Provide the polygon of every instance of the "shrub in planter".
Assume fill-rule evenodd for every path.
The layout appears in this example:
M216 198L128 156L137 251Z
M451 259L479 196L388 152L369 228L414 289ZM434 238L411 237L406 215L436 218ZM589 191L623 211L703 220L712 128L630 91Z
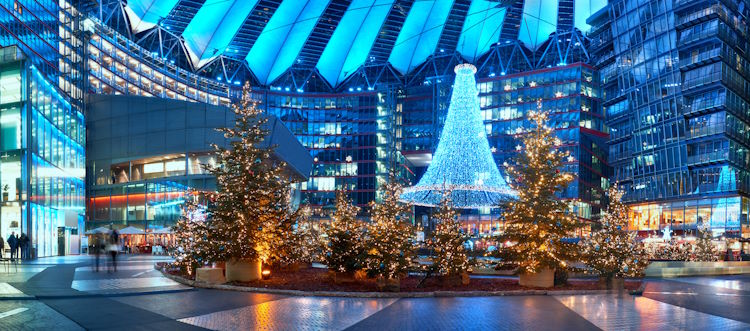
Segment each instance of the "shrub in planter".
M608 191L609 199L609 204L606 212L600 220L601 228L582 240L584 262L601 278L600 283L606 288L610 288L614 279L621 279L625 277L640 277L649 263L646 249L635 239L636 233L627 231L628 213L628 207L621 202L622 192L618 190L617 186L613 185Z

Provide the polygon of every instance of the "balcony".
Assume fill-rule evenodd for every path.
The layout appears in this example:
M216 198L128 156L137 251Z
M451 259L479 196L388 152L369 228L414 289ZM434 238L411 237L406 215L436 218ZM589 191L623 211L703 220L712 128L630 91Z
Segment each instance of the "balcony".
M712 152L699 154L699 155L688 156L688 165L691 166L711 164L725 162L729 159L729 151L714 151Z

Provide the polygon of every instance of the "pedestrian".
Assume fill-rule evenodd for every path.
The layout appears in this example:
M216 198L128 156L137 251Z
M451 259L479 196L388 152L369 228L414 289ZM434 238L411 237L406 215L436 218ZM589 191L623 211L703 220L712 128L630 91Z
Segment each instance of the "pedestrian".
M21 254L21 258L24 259L29 259L29 253L27 249L28 248L29 238L25 233L22 233L19 239L19 243Z
M112 260L111 261L114 272L117 272L117 265L116 263L117 255L119 248L119 234L116 229L113 229L110 234L108 248L108 250L111 255Z
M2 259L4 254L5 248L5 244L4 240L1 235L0 238L0 260Z
M10 255L11 261L14 261L16 256L16 246L17 240L16 242L15 232L12 232L7 241L11 251L11 257Z
M99 272L100 260L100 255L102 251L103 247L102 248L103 242L101 236L102 235L98 233L94 235L94 241L92 249L93 249L95 256L95 272Z
M16 257L19 261L21 258L20 253L21 241L18 235L16 233L15 240Z

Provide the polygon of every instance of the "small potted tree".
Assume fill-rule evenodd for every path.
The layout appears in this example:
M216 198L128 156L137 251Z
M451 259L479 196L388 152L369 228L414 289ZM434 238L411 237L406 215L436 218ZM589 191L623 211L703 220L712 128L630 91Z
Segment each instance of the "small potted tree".
M624 277L640 277L649 263L646 249L635 239L636 233L627 231L628 209L621 201L622 193L615 184L608 190L609 204L607 209L600 221L601 227L593 232L582 241L584 262L599 276L600 288L622 290L624 286Z

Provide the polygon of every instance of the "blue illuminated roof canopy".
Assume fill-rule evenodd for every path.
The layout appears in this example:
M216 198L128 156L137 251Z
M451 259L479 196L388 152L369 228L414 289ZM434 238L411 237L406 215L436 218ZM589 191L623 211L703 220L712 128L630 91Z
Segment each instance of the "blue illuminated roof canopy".
M230 54L232 59L242 59L261 85L268 86L279 80L301 59L308 70L313 63L319 75L332 87L338 86L366 64L381 65L370 61L387 61L396 72L405 75L416 69L437 52L458 53L464 60L475 63L497 44L513 42L508 38L515 38L534 52L547 42L551 33L557 32L559 19L566 22L566 31L570 28L569 22L584 33L591 28L585 23L587 18L607 5L607 0L567 0L574 5L574 11L558 9L560 0L473 0L470 4L453 0L421 0L401 3L394 0L353 0L349 3L335 0L288 0L264 2L257 0L208 0L204 2L188 0L120 0L129 24L130 33L140 34L156 27L163 28L166 33L174 33L189 64L180 64L196 70L213 70L209 64L224 54L230 46L238 42L247 44L242 53ZM187 5L194 10L184 10Z

